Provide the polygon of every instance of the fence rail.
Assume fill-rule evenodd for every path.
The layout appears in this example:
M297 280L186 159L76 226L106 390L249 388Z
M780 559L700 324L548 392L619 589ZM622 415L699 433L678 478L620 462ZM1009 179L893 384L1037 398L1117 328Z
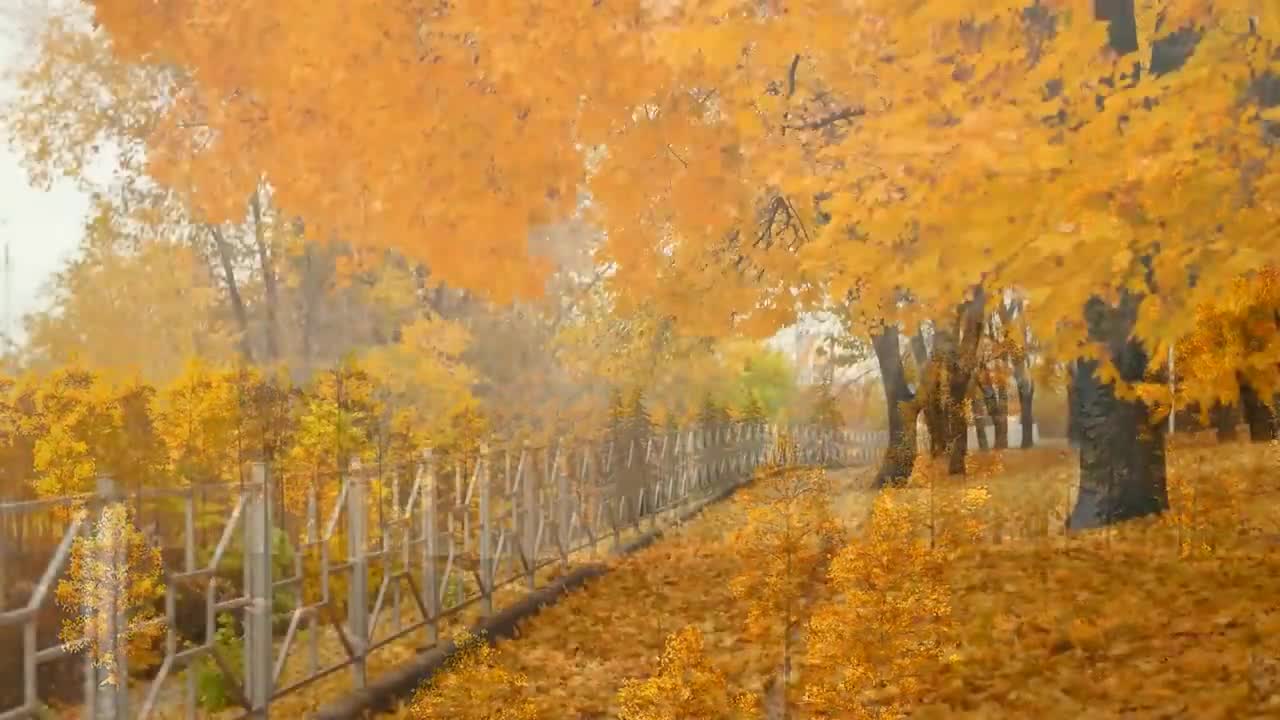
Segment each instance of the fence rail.
M546 567L567 566L575 552L595 553L603 542L619 548L623 533L737 482L776 456L779 427L732 425L613 443L482 449L472 461L447 466L427 453L409 467L350 467L346 472L305 482L276 475L268 464L254 463L244 484L122 491L111 477L101 477L94 495L0 504L0 521L59 509L66 527L22 607L0 607L0 631L21 630L21 699L11 708L0 707L0 720L36 717L44 703L36 678L42 666L75 662L83 668L83 718L123 720L202 717L193 668L198 662L216 667L243 717L267 718L272 702L336 672L349 672L351 690L365 687L371 651L415 636L423 647L439 643L442 620L477 603L483 616L493 613L496 590L521 584L535 590ZM138 516L149 506L158 528L149 540L164 545L163 611L151 620L137 621L129 608L130 553L123 542L89 542L108 509L122 504ZM87 547L98 551L97 565L113 583L106 598L86 592L86 611L100 618L84 647L39 637L39 622L72 611L53 602L58 581L77 582L66 573L69 562ZM870 462L887 441L885 433L786 428L800 463L853 466ZM146 624L161 638L155 672L130 672L130 639L145 636ZM220 616L238 620L229 627L243 657L229 657L219 638ZM326 631L341 649L337 661L323 662L318 645ZM214 524L216 543L200 542L198 530ZM180 607L200 616L187 627L180 620ZM5 581L6 548L0 546L0 588Z

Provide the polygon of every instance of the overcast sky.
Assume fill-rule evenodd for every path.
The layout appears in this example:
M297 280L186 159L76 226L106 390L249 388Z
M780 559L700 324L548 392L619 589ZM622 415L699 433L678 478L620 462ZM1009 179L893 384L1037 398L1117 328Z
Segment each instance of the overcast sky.
M38 307L40 290L54 271L76 250L81 234L81 225L88 206L87 198L73 186L65 182L46 191L32 187L19 163L19 155L9 146L7 134L0 134L0 239L8 243L14 264L12 294L15 323L17 317ZM6 13L0 12L0 76L6 75L23 60L25 42L18 24ZM12 100L14 89L5 77L0 77L0 105Z

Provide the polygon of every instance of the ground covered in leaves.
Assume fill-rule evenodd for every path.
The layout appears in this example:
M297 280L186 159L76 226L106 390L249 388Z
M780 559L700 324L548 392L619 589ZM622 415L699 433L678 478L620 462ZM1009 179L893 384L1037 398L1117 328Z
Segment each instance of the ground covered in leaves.
M1073 501L1074 457L1066 450L1011 451L977 456L963 481L943 476L926 462L908 488L880 494L861 491L866 476L842 475L833 490L833 507L850 532L844 559L831 562L827 580L813 588L806 618L823 618L821 608L859 599L845 634L864 636L831 641L811 630L796 644L790 717L1263 718L1280 716L1280 450L1278 447L1184 443L1171 452L1170 491L1174 510L1160 518L1067 537L1062 522ZM746 630L750 604L734 594L733 581L753 562L729 541L728 529L743 520L743 503L724 503L648 550L618 561L616 570L522 625L520 638L500 644L488 660L503 672L525 680L502 695L501 708L473 704L473 717L606 718L620 716L619 691L632 682L665 673L663 655L669 637L675 650L700 656L686 667L684 684L663 681L675 696L696 685L687 667L706 667L733 694L762 698L754 713L774 716L767 695L777 685L778 648ZM867 669L877 653L899 652L898 642L874 639L877 612L887 628L901 625L902 645L924 638L921 623L937 623L938 653L902 653L908 659ZM895 609L866 592L942 605L928 618ZM933 553L933 570L886 581L895 565L908 566L911 552ZM826 680L853 698L825 708L807 683ZM643 717L740 718L741 710L722 704L723 714L668 710ZM404 706L396 717L433 717Z
M763 696L773 679L778 661L776 648L752 642L746 627L750 607L735 596L731 585L753 561L735 548L731 531L741 523L746 505L731 500L710 506L696 520L669 532L659 543L632 555L616 559L609 574L571 594L520 626L520 638L497 643L496 667L522 673L528 682L520 691L470 717L500 718L501 707L518 699L531 701L533 712L525 718L609 718L618 716L617 692L627 680L643 679L656 669L668 636L690 626L700 629L707 657L726 676L729 686ZM841 472L834 483L838 506L849 517L865 516L867 472ZM391 715L398 718L423 717L407 704ZM488 675L477 673L474 681L484 683Z

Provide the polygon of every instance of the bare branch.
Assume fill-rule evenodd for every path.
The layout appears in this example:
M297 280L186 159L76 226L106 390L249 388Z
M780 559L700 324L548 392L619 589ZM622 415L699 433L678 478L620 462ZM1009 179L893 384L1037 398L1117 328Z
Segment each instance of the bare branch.
M805 123L783 126L788 129L795 130L815 130L824 128L840 122L845 122L867 114L864 106L846 108L830 114Z

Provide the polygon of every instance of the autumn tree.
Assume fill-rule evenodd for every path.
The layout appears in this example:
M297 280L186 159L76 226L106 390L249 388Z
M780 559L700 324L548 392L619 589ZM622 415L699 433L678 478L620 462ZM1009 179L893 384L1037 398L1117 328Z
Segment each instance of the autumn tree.
M409 709L410 716L416 720L531 720L538 714L531 700L525 695L528 684L527 678L504 667L498 652L484 637L463 632L454 637L453 644L456 649L446 665L417 692Z
M297 381L364 346L389 344L422 306L439 300L438 293L426 293L427 268L396 253L372 252L338 238L302 243L303 222L280 206L270 182L256 181L228 205L226 217L213 218L146 173L147 159L166 158L179 163L207 139L163 131L165 114L176 106L161 99L183 95L191 80L179 65L128 62L112 54L109 36L92 28L88 7L76 2L15 14L29 31L29 58L10 72L18 93L0 117L34 183L46 185L57 177L70 177L95 199L82 250L54 279L48 294L49 309L35 314L29 323L33 360L45 369L76 355L83 363L110 367L131 361L146 379L163 383L179 371L188 354L220 365L232 357L257 365L289 364ZM108 181L93 169L108 162L114 171ZM132 352L145 339L151 353Z
M745 509L745 522L732 540L747 561L743 570L733 581L733 594L749 603L747 631L755 640L779 649L780 685L784 704L789 704L794 646L798 629L803 621L802 607L815 579L815 573L821 573L831 543L838 537L838 529L830 510L831 488L825 472L820 469L783 468L770 473L739 493L738 501Z
M813 406L809 420L815 426L831 430L841 428L844 424L844 420L837 405L831 383L824 381L816 386L814 390Z
M163 461L163 446L155 433L149 409L154 390L142 384L104 376L82 367L69 366L43 376L32 374L24 377L14 391L20 405L16 424L20 435L31 439L32 464L27 479L37 494L43 496L63 496L91 492L97 476L111 474L129 487L137 489L154 478L154 472Z
M296 509L305 507L307 493L313 489L319 491L321 501L331 500L338 493L338 478L350 468L353 462L369 463L375 458L375 444L379 414L373 379L353 358L318 376L298 411L296 436L283 460L291 473L298 481L289 485L289 506Z
M191 360L183 373L158 394L152 406L158 433L166 446L169 464L179 482L197 483L223 481L238 477L239 467L235 441L240 421L240 404L234 376L216 369L198 360Z
M372 347L364 353L363 364L378 381L377 403L388 411L395 447L387 449L393 463L407 463L427 447L449 447L457 442L458 418L476 410L478 401L473 392L477 373L462 359L473 338L461 324L427 313L400 327L397 342Z
M920 510L909 499L885 493L877 497L864 535L844 545L831 561L828 576L836 597L819 605L807 626L806 658L812 680L807 681L803 698L806 707L818 717L859 718L899 717L917 700L921 676L932 664L951 656L950 599L944 575L948 552L923 532Z
M738 338L728 338L716 343L721 360L722 371L728 384L726 403L733 412L741 412L754 402L759 404L761 413L768 418L777 418L797 397L795 369L785 355L759 342Z
M1272 404L1280 385L1280 276L1273 265L1239 277L1225 294L1195 309L1196 325L1178 344L1179 373L1178 384L1185 401L1198 403L1204 415L1212 415L1220 437L1232 438L1238 407L1248 427L1251 442L1267 442L1276 438L1276 408Z
M764 409L757 396L753 393L749 394L745 405L739 412L737 418L738 421L748 425L757 425L765 421L766 417Z
M26 321L29 367L45 371L75 362L118 375L133 373L161 384L180 375L188 358L196 355L216 363L228 361L236 352L232 327L222 313L220 294L201 257L186 243L143 239L126 231L120 209L98 196L78 253L51 279L48 293L49 309L33 313Z
M667 639L656 673L648 678L624 681L617 695L620 720L741 720L757 717L756 699L746 693L735 695L730 692L725 675L706 657L704 636L698 626L688 626L671 634Z
M66 577L58 582L55 594L58 605L67 613L59 638L76 652L85 652L100 675L100 684L118 685L129 679L121 676L122 669L143 670L159 660L152 646L165 635L164 618L157 614L157 603L164 595L163 566L159 550L151 546L136 526L132 512L120 501L106 506L88 535L76 538L71 550L70 563Z
M788 13L723 21L720 8L703 7L684 16L697 19L671 33L673 52L687 59L686 71L719 90L717 112L730 118L760 158L779 144L801 173L772 175L802 198L829 195L821 210L831 216L816 239L797 252L825 271L832 297L854 294L881 314L900 312L902 288L924 309L973 297L974 286L1018 288L1037 311L1029 318L1034 334L1083 359L1075 376L1083 423L1080 500L1070 524L1077 529L1159 511L1167 506L1157 397L1145 393L1151 346L1169 342L1189 322L1186 311L1254 262L1274 256L1269 208L1241 199L1240 158L1256 164L1247 196L1263 191L1271 177L1264 125L1247 85L1268 67L1274 28L1237 9L1212 12L1194 1L1143 7L1135 17L1133 3L1118 3L1098 21L1083 3L1045 3L1024 14L1021 8L962 3L860 6L857 11L817 2L788 4ZM780 128L796 116L841 127L834 140L790 126L784 144ZM855 44L813 42L809 23L820 16L833 37L856 38ZM1186 44L1176 28L1194 25L1199 42ZM771 86L777 92L765 100L747 88ZM1132 72L1132 53L1141 49L1140 75ZM1211 212L1203 212L1203 197L1220 199ZM822 116L815 97L830 102ZM1207 84L1210 75L1235 82Z
M244 271L234 237L228 239L226 226L200 222L171 190L154 185L143 173L146 154L165 150L152 144L164 110L158 99L181 87L186 79L179 66L135 64L113 58L108 38L92 29L90 15L80 3L48 4L41 13L30 6L14 15L28 30L29 60L10 71L18 94L0 118L19 151L32 181L45 187L56 177L70 178L95 197L97 226L89 234L127 236L137 250L156 240L172 251L180 243L194 250L210 249L210 270L224 286L238 350L250 357L249 318L241 286ZM81 301L86 311L94 300L109 300L103 311L121 311L130 294L108 295L108 291L127 279L109 271L96 276L103 288ZM94 289L73 284L77 276L69 271L60 280L62 294L55 296L58 304L75 306L74 289ZM189 271L179 270L178 275L158 274L143 286L173 291L167 280L188 281ZM107 161L115 165L117 182L104 181L90 170ZM50 314L44 344L55 340L57 328L73 324ZM134 264L139 272L148 267L141 259ZM78 277L86 275L85 263L80 263ZM165 272L152 261L149 269Z
M151 173L215 222L234 218L265 175L280 206L307 218L307 235L403 249L449 282L503 299L543 291L548 262L525 251L529 225L578 212L580 187L590 191L589 218L607 236L600 255L617 263L609 282L700 334L770 333L807 306L859 303L868 331L912 333L924 321L947 330L986 314L981 298L1008 287L1026 295L1033 335L1078 360L1074 390L1081 412L1081 494L1070 524L1082 529L1166 508L1162 406L1150 360L1190 327L1190 310L1259 262L1277 259L1273 213L1266 201L1277 180L1267 127L1274 113L1250 87L1271 69L1279 27L1261 0L1223 6L1188 0L1138 4L1053 0L1032 5L944 0L848 4L818 0L569 5L536 3L514 10L485 5L426 10L406 0L351 19L337 10L314 14L304 28L289 22L291 9L231 3L155 5L147 0L95 0L95 15L121 59L183 68L191 80L167 110L148 147L185 149L149 154ZM939 356L953 399L967 395L973 333L961 330ZM964 441L954 406L946 414L949 465L963 468ZM529 80L523 71L549 59L578 72ZM325 153L337 137L351 153ZM188 153L195 135L217 137Z

